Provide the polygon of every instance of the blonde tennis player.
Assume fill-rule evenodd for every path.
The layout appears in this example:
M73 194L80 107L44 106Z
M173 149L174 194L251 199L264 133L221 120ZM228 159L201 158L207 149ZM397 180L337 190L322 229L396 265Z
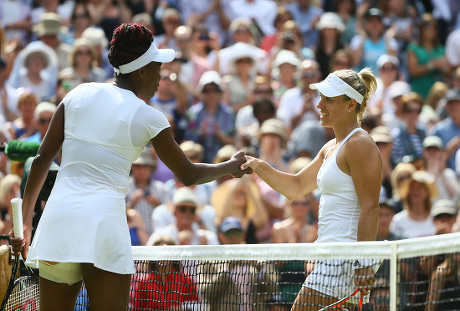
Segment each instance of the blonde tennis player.
M127 310L131 275L135 272L131 251L130 237L126 216L125 200L131 163L138 158L146 144L152 143L159 157L185 185L200 183L228 174L239 176L245 173L239 169L245 158L241 152L234 155L229 161L219 164L192 163L173 139L168 121L159 111L146 104L141 98L151 98L158 88L161 63L173 60L176 52L166 49L158 49L154 46L152 33L146 28L138 24L121 24L114 32L109 55L109 59L116 72L114 83L89 83L80 85L70 92L60 104L51 122L49 130L33 162L27 182L23 202L25 233L25 240L13 238L14 253L18 254L22 246L29 265L38 262L40 274L40 311L73 310L83 279L87 289L92 311L109 310ZM62 163L54 186L35 234L30 250L27 254L31 233L33 208L51 163L62 147Z
M246 155L247 162L242 165L242 169L250 168L273 188L292 200L304 196L318 187L321 193L319 212L318 237L316 243L329 242L372 241L376 239L377 224L379 213L379 197L381 182L382 163L379 151L371 137L359 126L369 98L376 88L376 81L370 69L364 69L357 73L351 70L340 70L330 74L324 81L309 85L320 93L321 99L317 106L321 113L320 120L322 126L333 128L336 138L326 143L314 160L298 173L294 175L278 171L262 160ZM358 262L330 261L318 261L313 271L307 278L294 303L292 310L314 311L333 303L351 293L359 286L364 295L368 294L367 287L371 286L375 280L371 262Z

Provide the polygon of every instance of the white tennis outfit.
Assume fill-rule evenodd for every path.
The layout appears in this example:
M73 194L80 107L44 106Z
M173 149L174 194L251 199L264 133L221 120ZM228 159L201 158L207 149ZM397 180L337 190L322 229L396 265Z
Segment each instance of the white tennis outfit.
M361 211L361 207L356 193L353 181L351 176L344 173L337 165L337 155L341 148L352 135L358 131L365 131L360 128L356 128L348 134L346 138L341 142L335 151L327 155L317 175L317 184L321 193L319 207L318 238L315 243L332 242L352 242L357 241L357 235L358 223ZM310 288L333 297L341 298L353 292L356 287L353 280L354 270L351 262L346 262L343 260L325 260L321 261L317 261L314 269L303 285Z
M31 245L27 261L28 265L37 265L38 260L58 262L93 263L97 268L120 274L131 274L135 272L132 258L130 236L127 223L125 197L127 193L129 174L132 162L136 160L149 140L166 128L170 126L165 116L157 110L147 105L132 92L107 83L87 83L79 86L67 94L63 101L65 112L64 140L62 150L62 163L53 189L48 200Z

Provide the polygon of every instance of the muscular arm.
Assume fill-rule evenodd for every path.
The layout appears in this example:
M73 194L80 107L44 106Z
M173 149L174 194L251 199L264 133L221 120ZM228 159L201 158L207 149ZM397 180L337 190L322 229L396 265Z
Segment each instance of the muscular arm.
M60 104L51 121L50 126L34 159L29 173L25 188L23 202L23 213L24 223L27 228L25 239L30 243L30 231L32 227L32 222L34 207L41 189L46 178L50 167L53 161L57 156L62 146L64 138L64 105ZM27 256L28 243L26 243L24 256Z
M381 187L382 163L379 151L374 142L366 135L360 135L349 140L346 145L346 159L353 181L357 195L359 201L362 209L358 224L357 241L375 241L376 237L379 212L379 198Z
M240 178L244 173L240 170L240 164L241 166L245 161L242 151L236 154L228 161L218 164L196 163L192 163L187 157L179 146L174 140L170 128L165 129L156 136L151 141L159 158L168 166L178 179L185 185L199 184L207 182L228 174L232 174Z

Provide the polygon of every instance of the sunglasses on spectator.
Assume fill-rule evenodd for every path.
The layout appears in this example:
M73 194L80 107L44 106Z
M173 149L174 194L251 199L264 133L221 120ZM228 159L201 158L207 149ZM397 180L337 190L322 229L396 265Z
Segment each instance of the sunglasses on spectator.
M389 66L382 66L381 69L383 71L387 71L396 70L396 67L391 65Z
M89 55L92 53L88 50L77 50L75 54L78 55Z
M318 76L318 73L314 72L302 72L301 74L301 78L314 78Z
M75 19L80 18L87 18L91 17L89 15L84 13L79 13L81 14L76 14L72 17Z
M255 89L254 92L256 94L271 94L274 92L270 89Z
M43 124L50 123L51 119L52 118L39 118L38 121L39 124Z
M240 230L236 229L232 229L228 231L223 233L226 237L231 237L236 236L234 237L238 236L238 237L242 235L244 233Z
M196 207L194 207L186 205L179 205L175 207L182 213L188 213L186 212L193 214L195 214L196 210Z
M241 34L245 33L249 34L250 32L250 30L248 29L237 29L236 31L235 29L235 34Z
M249 58L241 58L237 60L236 59L236 63L253 63L253 59Z
M308 201L294 201L290 203L292 204L290 205L295 206L301 206L305 207L310 205L310 202Z
M221 92L220 88L204 88L202 91L202 93L206 93L204 94L211 93L219 93Z
M404 111L407 113L414 113L419 114L421 113L421 109L411 108L407 109Z

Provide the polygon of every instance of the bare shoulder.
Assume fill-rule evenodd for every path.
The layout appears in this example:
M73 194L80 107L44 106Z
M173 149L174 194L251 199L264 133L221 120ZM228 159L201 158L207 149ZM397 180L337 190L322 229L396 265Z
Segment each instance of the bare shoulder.
M366 157L373 156L380 156L380 153L374 141L368 133L364 131L358 131L357 133L351 136L344 146L347 154L352 155L365 155Z

